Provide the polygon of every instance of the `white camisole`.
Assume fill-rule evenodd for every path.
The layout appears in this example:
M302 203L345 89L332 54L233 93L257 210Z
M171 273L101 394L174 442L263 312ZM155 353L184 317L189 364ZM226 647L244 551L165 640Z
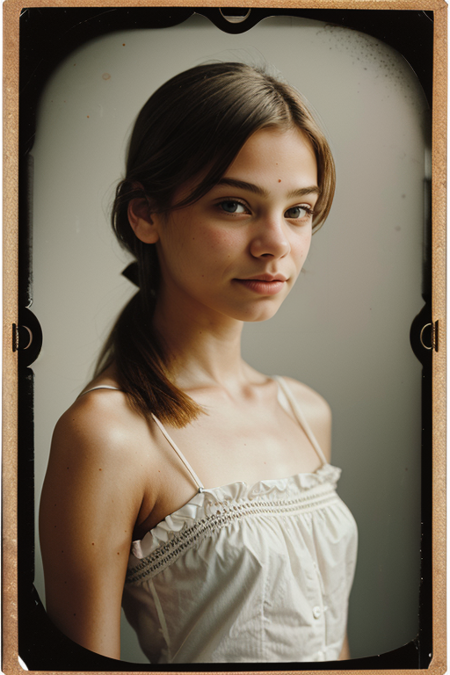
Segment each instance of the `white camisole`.
M322 461L322 466L313 473L302 473L287 478L262 480L252 485L238 482L210 489L204 488L194 471L157 418L153 418L197 485L198 493L182 507L169 515L132 546L123 598L123 607L128 620L136 631L141 647L152 664L292 662L313 662L339 659L346 631L348 600L355 569L357 545L357 529L353 517L335 491L341 470L328 464L286 382L277 377L279 385L279 401L287 411L289 406Z

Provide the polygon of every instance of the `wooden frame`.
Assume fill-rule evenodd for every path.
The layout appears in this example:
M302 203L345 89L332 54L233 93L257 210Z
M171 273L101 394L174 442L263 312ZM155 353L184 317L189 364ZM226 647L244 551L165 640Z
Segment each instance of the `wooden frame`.
M446 150L446 118L447 74L446 64L447 6L444 1L382 0L323 1L311 0L308 4L300 2L249 3L248 7L263 7L314 10L421 10L434 12L433 102L432 251L432 272L431 320L435 334L438 326L439 343L432 356L432 434L433 442L431 531L432 535L432 575L433 581L432 610L433 657L426 672L444 673L446 668L445 569L446 510L445 505L445 464L446 346L445 284ZM19 251L18 247L19 161L18 151L19 131L19 17L23 6L15 0L7 0L4 6L4 49L5 53L4 118L4 340L3 348L4 372L3 535L3 669L7 674L21 671L18 656L17 491L18 457L18 362L20 350L20 332L12 333L12 326L20 327L18 293ZM158 3L142 2L138 0L111 2L85 1L84 7L158 7ZM77 3L54 0L52 7L75 7ZM48 2L33 0L26 7L48 7ZM220 4L212 2L203 4L209 8L217 8ZM181 3L165 2L164 6L180 7ZM361 664L361 669L373 669L378 666ZM19 340L19 350L14 350L15 340ZM237 2L229 1L227 6L237 6Z

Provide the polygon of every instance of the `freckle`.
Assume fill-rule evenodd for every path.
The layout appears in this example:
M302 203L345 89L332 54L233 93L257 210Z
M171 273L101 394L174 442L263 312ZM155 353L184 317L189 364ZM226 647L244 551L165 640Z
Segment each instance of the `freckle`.
M123 43L122 46L125 46L125 43Z
M89 115L87 115L87 118L89 118Z
M281 179L278 179L278 182L281 183Z
M95 545L93 541L92 543L93 547Z
M102 468L99 468L99 471L102 471Z
M73 616L76 616L76 613L74 613Z
M118 553L117 551L117 555L120 555L119 551Z
M108 80L112 77L111 76L110 74L105 72L105 73L102 74L102 79L107 80Z

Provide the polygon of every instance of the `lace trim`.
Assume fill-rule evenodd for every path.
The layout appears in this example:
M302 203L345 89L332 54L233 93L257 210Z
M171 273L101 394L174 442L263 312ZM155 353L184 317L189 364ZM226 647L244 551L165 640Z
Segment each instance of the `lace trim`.
M223 508L212 515L206 516L192 525L177 533L166 543L155 550L146 557L136 566L129 569L126 578L126 584L137 584L158 574L175 561L189 549L199 544L201 539L211 536L224 527L237 520L262 515L273 517L280 515L293 515L320 509L340 499L332 486L328 485L326 490L322 489L319 493L305 495L299 498L288 500L262 500L258 502L254 500L230 504L219 504Z

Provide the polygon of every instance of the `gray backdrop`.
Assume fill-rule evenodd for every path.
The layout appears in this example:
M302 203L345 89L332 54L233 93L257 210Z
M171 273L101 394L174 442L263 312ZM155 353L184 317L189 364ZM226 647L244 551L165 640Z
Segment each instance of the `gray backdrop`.
M54 424L89 379L95 358L116 314L135 290L120 274L129 260L111 235L108 219L115 183L122 176L127 139L138 110L158 86L181 70L211 60L236 60L269 67L300 90L319 119L331 143L337 166L337 193L331 216L314 238L309 258L295 288L273 320L245 327L243 354L250 364L266 373L291 375L320 391L333 409L333 463L344 469L338 490L358 521L360 541L358 565L350 603L349 630L352 657L368 656L392 650L413 639L418 631L418 597L420 574L420 395L421 369L409 346L410 323L420 309L424 179L429 173L429 116L425 97L412 70L400 54L374 38L358 32L300 18L268 18L243 35L224 34L205 18L197 15L174 28L115 33L88 43L62 63L46 88L40 105L34 155L33 233L34 311L43 327L44 347L35 365L36 497L38 504ZM146 662L130 628L123 623L122 659ZM42 567L38 541L36 548L36 587L44 599Z

